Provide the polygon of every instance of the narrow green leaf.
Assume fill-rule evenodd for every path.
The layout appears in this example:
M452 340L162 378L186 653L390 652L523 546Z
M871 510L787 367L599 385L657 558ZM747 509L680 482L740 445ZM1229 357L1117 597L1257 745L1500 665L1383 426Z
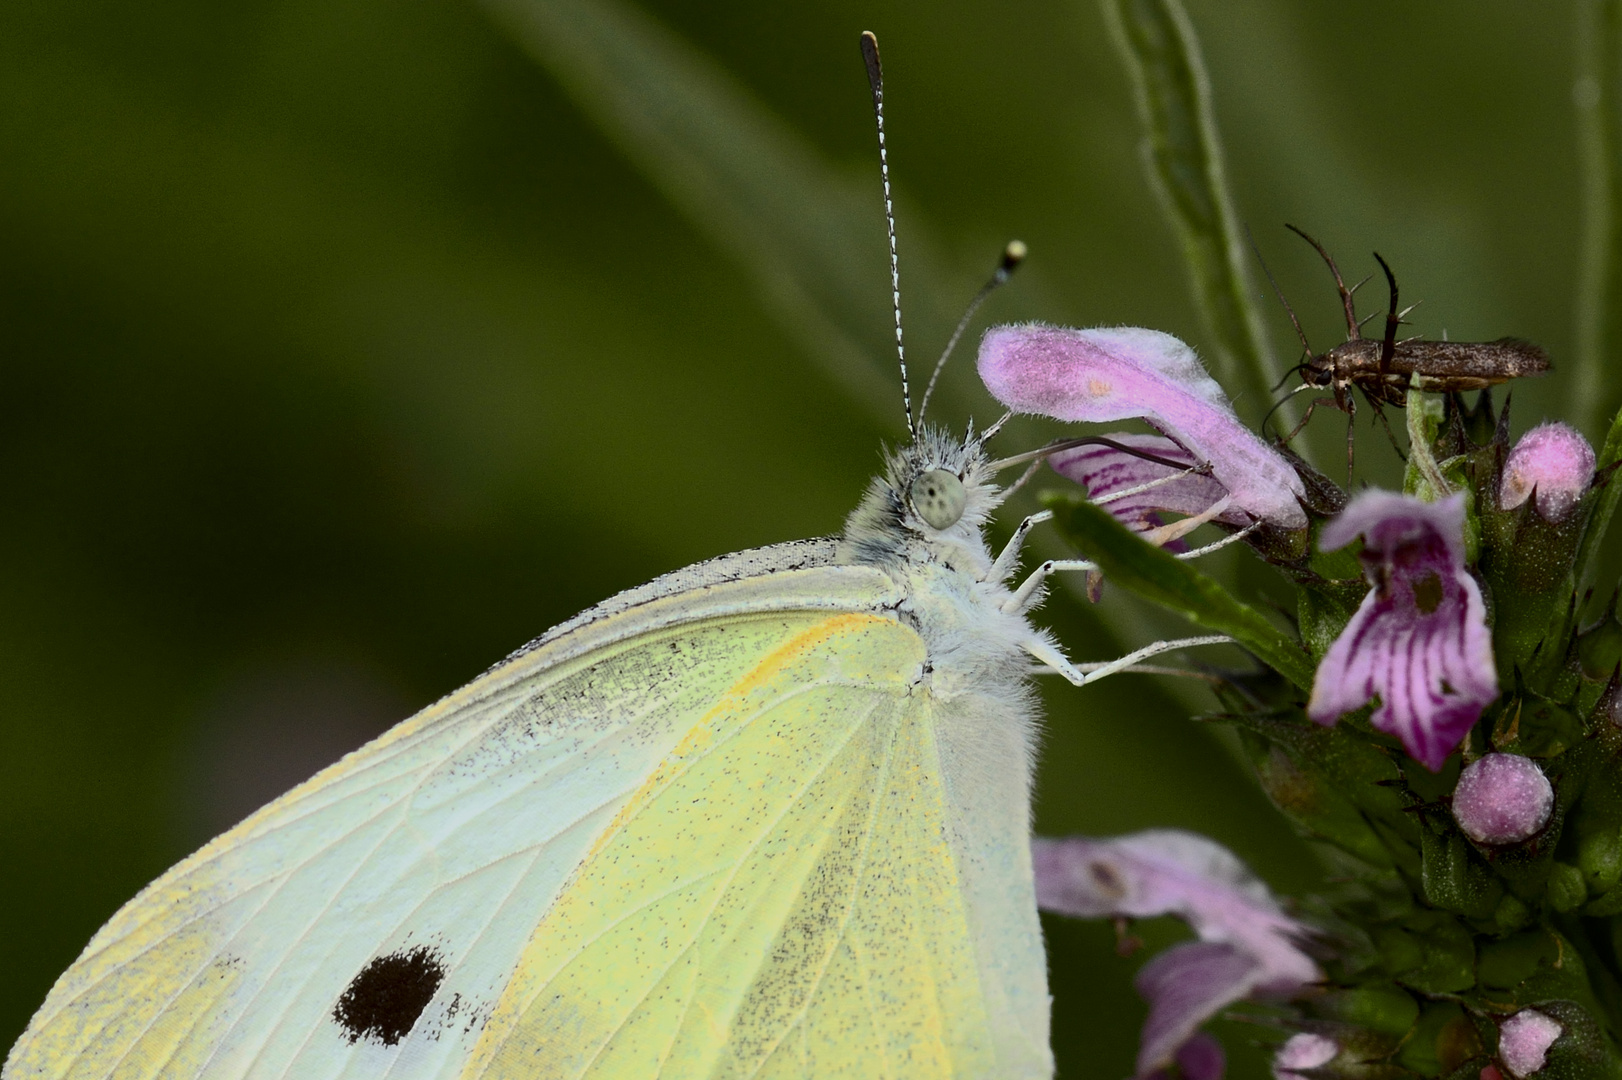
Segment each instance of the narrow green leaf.
M1576 586L1579 594L1589 586L1597 569L1597 562L1602 543L1611 521L1622 498L1622 469L1612 473L1589 522L1577 558ZM1598 467L1602 470L1622 459L1622 409L1619 409L1612 421L1609 431L1598 456Z
M1622 385L1606 383L1606 357L1622 346L1622 282L1617 273L1622 243L1622 216L1618 207L1618 155L1622 153L1622 89L1617 58L1622 51L1622 0L1576 0L1574 103L1576 107L1581 195L1581 238L1576 310L1576 349L1569 382L1568 419L1581 430L1592 435L1606 416L1622 405Z
M1133 81L1146 134L1146 165L1187 258L1194 292L1214 341L1215 374L1228 388L1240 413L1256 423L1269 406L1276 367L1254 304L1246 256L1227 189L1221 144L1211 104L1209 81L1193 26L1178 0L1103 0L1105 11Z
M1299 687L1310 689L1315 671L1305 651L1253 608L1234 598L1213 579L1129 531L1104 509L1070 493L1054 493L1045 499L1055 512L1055 521L1075 546L1101 568L1108 582L1182 614L1196 624L1229 636Z
M772 316L870 413L892 428L902 417L889 308L890 292L875 140L872 170L857 179L837 169L712 59L636 7L621 0L483 0L499 24L564 87L579 107L688 219L751 274ZM933 247L915 220L902 220L902 277L910 325L949 326L957 314L937 305L971 288L948 288ZM936 399L944 406L965 411L967 378L944 381ZM867 94L854 30L851 35L851 79L865 102ZM929 366L913 360L913 393L920 394Z

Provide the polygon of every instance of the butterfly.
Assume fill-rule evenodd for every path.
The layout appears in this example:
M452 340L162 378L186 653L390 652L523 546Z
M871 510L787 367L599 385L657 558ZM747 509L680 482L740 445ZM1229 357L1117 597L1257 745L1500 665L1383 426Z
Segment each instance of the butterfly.
M1041 593L1010 591L1024 529L994 558L984 532L1003 495L982 434L958 438L910 422L911 442L892 452L838 536L738 552L662 576L555 627L464 687L282 796L168 871L116 913L57 983L4 1064L4 1080L38 1077L536 1078L545 1077L1044 1077L1052 1073L1044 952L1033 887L1028 828L1037 718L1029 682L1034 658L1052 659L1054 643L1026 617ZM865 40L883 138L876 46Z

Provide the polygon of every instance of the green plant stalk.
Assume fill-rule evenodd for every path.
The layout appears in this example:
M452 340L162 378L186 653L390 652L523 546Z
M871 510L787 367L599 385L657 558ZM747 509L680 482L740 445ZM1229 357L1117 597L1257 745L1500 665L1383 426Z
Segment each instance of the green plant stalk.
M1611 475L1605 488L1600 493L1600 500L1588 525L1577 556L1575 581L1579 596L1590 585L1593 579L1602 542L1622 497L1622 469ZM1598 455L1598 467L1602 470L1622 459L1622 409L1618 409Z
M1577 0L1575 7L1575 76L1574 90L1581 190L1581 233L1576 305L1576 350L1569 383L1568 417L1577 428L1594 435L1603 417L1618 406L1618 389L1605 385L1605 357L1618 346L1618 320L1622 313L1622 284L1617 281L1618 246L1622 241L1617 204L1617 154L1621 152L1622 98L1618 82L1622 74L1622 0Z
M1212 337L1217 377L1234 392L1236 410L1254 424L1269 407L1276 370L1246 272L1246 255L1227 188L1221 143L1212 109L1209 81L1194 28L1178 0L1104 0L1104 10L1133 82L1146 136L1146 167L1187 258L1194 294Z

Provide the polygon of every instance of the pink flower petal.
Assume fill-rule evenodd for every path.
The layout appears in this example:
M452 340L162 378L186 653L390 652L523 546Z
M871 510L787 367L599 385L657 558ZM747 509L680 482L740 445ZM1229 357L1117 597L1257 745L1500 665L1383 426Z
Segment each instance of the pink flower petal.
M1481 589L1464 566L1462 493L1432 504L1391 492L1371 491L1358 496L1320 533L1320 546L1328 551L1351 542L1359 533L1366 539L1361 557L1371 589L1319 665L1307 711L1314 720L1327 725L1378 696L1382 702L1370 718L1375 727L1399 738L1411 756L1436 772L1499 691Z
M1249 995L1261 973L1256 959L1229 945L1206 942L1187 942L1160 953L1141 969L1133 983L1150 1008L1142 1033L1136 1071L1141 1076L1170 1064L1195 1035L1198 1027L1225 1007Z
M1132 418L1146 419L1199 460L1211 464L1213 475L1251 516L1289 529L1304 528L1308 522L1297 498L1306 492L1292 465L1240 422L1218 384L1205 372L1193 350L1175 337L1152 330L1128 327L1079 330L1036 324L995 327L983 337L978 360L980 375L993 396L1011 409L1073 421L1106 422Z
M1201 940L1163 953L1140 972L1137 985L1152 1007L1142 1037L1139 1074L1165 1066L1193 1031L1225 1005L1253 994L1288 995L1321 977L1316 965L1296 944L1308 933L1305 926L1285 915L1269 891L1228 849L1195 834L1174 830L1152 830L1110 839L1033 837L1032 852L1038 903L1044 910L1084 917L1177 915L1189 923Z
M1125 447L1181 464L1182 469L1162 464L1112 446L1100 444L1082 446L1054 454L1048 460L1053 470L1085 487L1089 496L1130 528L1142 532L1159 526L1162 511L1197 517L1228 495L1226 488L1212 476L1195 474L1177 477L1147 491L1115 499L1115 494L1171 477L1195 464L1193 456L1165 436L1112 432L1105 437ZM1221 514L1217 520L1241 527L1249 523L1249 517L1236 507Z

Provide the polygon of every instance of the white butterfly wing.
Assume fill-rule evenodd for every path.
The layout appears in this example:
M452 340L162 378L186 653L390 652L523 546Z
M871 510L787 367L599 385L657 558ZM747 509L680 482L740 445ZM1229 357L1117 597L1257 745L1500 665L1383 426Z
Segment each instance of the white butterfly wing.
M888 614L901 599L890 577L872 568L830 565L832 542L809 542L732 556L674 574L598 606L267 807L168 872L117 914L58 983L7 1061L3 1077L400 1078L1044 1075L1046 990L1023 843L1023 789L965 793L975 762L953 781L942 774L961 753L936 737L981 726L913 692L925 659L922 641ZM965 812L973 802L998 818L994 843Z

